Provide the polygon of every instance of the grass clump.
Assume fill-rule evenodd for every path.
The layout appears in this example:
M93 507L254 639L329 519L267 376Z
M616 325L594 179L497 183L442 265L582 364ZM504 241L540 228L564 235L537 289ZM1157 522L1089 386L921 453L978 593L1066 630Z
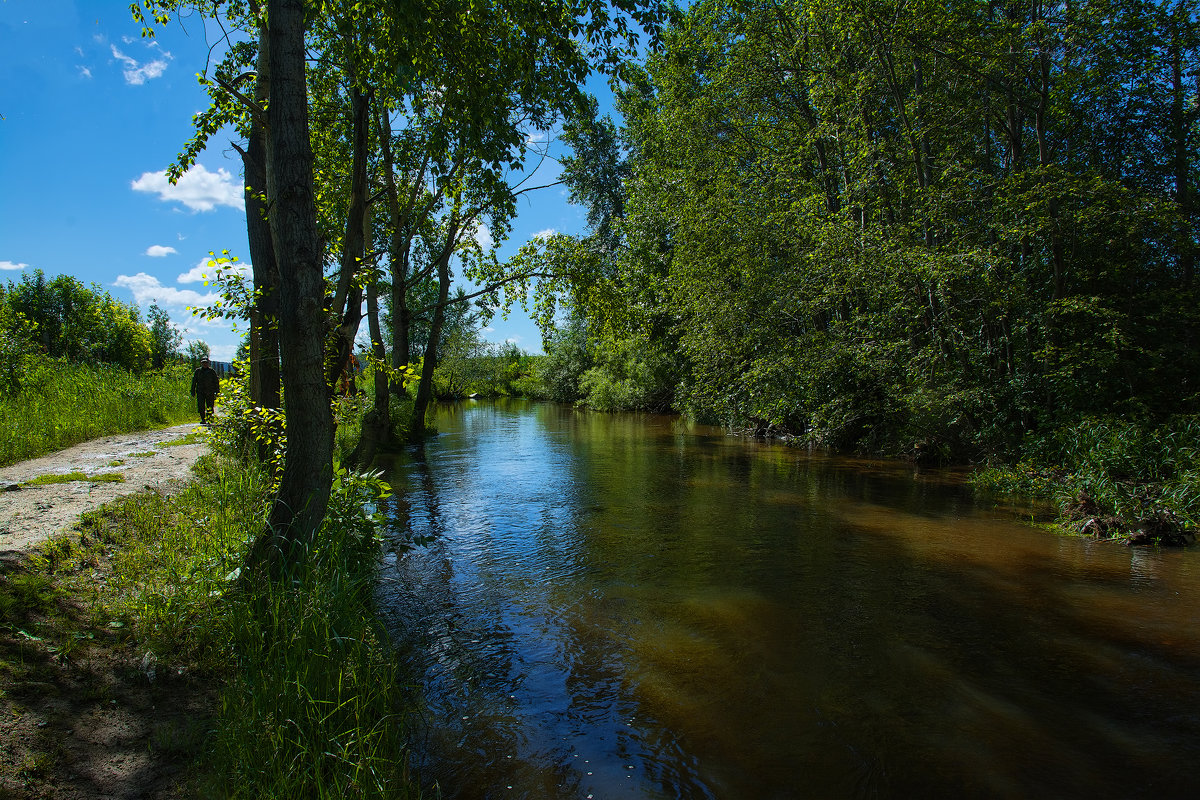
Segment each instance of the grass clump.
M1034 442L1028 450L1032 455L1015 466L983 470L975 479L978 486L996 491L1025 494L1054 500L1060 507L1060 523L1070 530L1103 538L1119 538L1132 543L1188 544L1194 540L1200 517L1200 416L1179 414L1161 422L1131 420L1115 417L1093 417L1056 431L1050 436Z
M411 700L380 626L367 611L371 604L378 547L373 525L363 508L379 495L374 483L342 471L336 480L334 501L322 535L285 581L264 583L240 600L243 609L231 618L230 641L241 679L224 695L220 727L214 746L214 772L230 797L413 797L407 767L405 708Z
M209 440L205 431L201 430L195 430L183 436L172 440L160 443L164 447L183 446L203 443ZM136 455L152 455L155 453L151 452L146 454L133 454Z
M39 362L27 375L19 393L0 393L0 466L31 458L101 436L169 425L195 418L195 405L189 395L190 377L185 366L138 375L121 368L103 365L73 364L59 358Z
M120 473L100 473L92 475L88 475L80 471L59 474L53 473L41 475L26 481L24 485L29 486L35 486L68 483L73 482L109 483L120 483L125 481L124 475Z

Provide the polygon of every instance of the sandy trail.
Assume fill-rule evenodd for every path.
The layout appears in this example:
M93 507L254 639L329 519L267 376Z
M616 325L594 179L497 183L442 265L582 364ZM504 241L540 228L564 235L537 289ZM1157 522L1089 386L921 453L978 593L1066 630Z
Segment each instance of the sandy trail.
M209 449L203 442L169 446L200 427L192 423L163 429L108 436L37 458L0 468L0 559L27 551L40 542L75 525L81 514L125 496L147 489L163 490L170 484L187 479L193 463ZM77 472L89 475L121 472L125 482L92 483L80 481L36 486L22 484L41 475Z

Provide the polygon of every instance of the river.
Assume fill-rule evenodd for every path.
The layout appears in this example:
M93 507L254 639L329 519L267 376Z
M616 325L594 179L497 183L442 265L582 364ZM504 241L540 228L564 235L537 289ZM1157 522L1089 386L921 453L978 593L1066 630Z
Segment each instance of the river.
M904 463L852 459L725 436L722 431L659 416L594 414L556 405L508 402L442 405L435 423L441 434L398 461L391 475L397 495L385 508L394 537L427 543L385 559L380 601L397 641L412 651L413 681L424 687L424 724L416 747L421 778L455 798L1200 797L1200 561L1196 550L1137 549L1058 535L1029 524L1030 511L978 498L954 474L918 472Z

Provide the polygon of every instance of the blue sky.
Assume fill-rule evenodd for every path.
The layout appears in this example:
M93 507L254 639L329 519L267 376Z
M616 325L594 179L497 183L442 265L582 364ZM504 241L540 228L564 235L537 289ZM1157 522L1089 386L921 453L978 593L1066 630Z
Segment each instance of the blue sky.
M206 95L196 81L213 42L198 19L172 24L147 41L129 15L127 0L0 0L0 251L0 282L19 281L22 274L39 268L50 277L66 273L146 310L156 301L183 330L185 341L200 339L211 345L214 359L230 359L241 337L225 323L194 319L187 307L207 304L212 297L202 278L210 252L226 250L248 261L239 157L226 136L217 136L178 186L168 186L162 173L190 135L192 115L206 106ZM553 186L524 201L511 238L499 247L502 259L538 232L582 232L585 210L567 204L565 188ZM506 321L497 317L484 334L492 342L514 341L528 352L541 352L541 334L518 307ZM549 160L541 169L533 185L548 183L557 178L557 163Z

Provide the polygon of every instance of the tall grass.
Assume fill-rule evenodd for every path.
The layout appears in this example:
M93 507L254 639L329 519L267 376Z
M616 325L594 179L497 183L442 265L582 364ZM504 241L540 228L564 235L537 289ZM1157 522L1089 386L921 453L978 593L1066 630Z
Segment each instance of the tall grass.
M91 602L97 626L124 625L160 670L184 668L225 686L192 790L199 795L238 798L388 798L417 796L408 776L407 709L412 697L400 680L397 662L371 608L379 545L376 521L370 512L383 484L339 470L327 519L315 545L285 581L257 583L238 579L243 559L265 516L270 480L252 464L207 456L197 465L198 480L175 497L147 494L118 503L87 517L84 536L87 546L112 552L112 574L106 582L84 577L68 591ZM85 564L96 559L82 552L74 561Z
M185 366L159 372L136 375L121 368L102 365L71 364L63 360L52 359L37 364L24 379L19 393L14 396L0 395L0 466L31 458L101 436L180 423L196 417L195 402L189 397L190 375Z
M1108 416L1088 418L1054 431L1051 435L1030 443L1027 458L1018 465L984 470L976 481L987 488L1053 497L1065 510L1082 504L1118 519L1127 527L1136 527L1139 520L1165 515L1185 531L1195 531L1200 524L1200 416L1178 415L1159 422L1140 421Z

